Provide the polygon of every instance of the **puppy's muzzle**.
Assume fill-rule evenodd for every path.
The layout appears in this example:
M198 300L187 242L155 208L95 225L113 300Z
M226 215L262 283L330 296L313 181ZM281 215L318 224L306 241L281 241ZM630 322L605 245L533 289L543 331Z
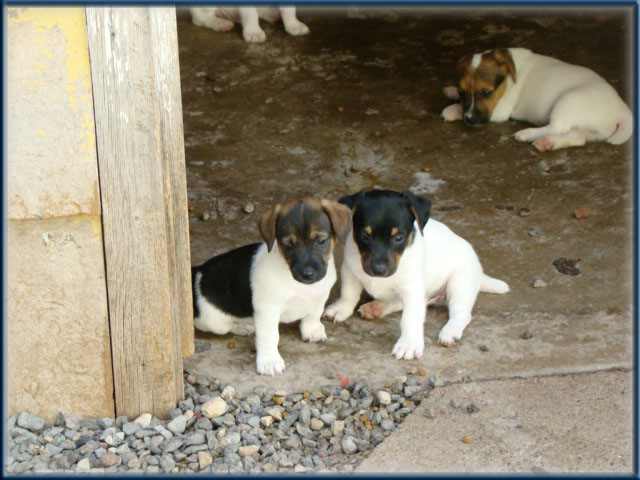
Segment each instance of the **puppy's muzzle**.
M465 112L463 117L464 121L467 125L476 127L488 122L488 118L483 113L479 111L474 109L475 110Z
M292 271L294 277L298 282L306 284L311 284L322 279L325 272L311 266L307 266L300 268L296 268Z

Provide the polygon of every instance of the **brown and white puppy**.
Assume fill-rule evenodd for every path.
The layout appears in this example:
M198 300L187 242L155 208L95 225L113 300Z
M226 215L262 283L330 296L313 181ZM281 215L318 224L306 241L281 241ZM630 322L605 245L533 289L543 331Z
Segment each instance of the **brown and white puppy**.
M536 54L525 48L510 48L493 50L467 55L460 59L457 66L460 76L459 87L445 87L444 95L459 102L445 108L441 115L446 121L463 120L469 125L476 126L489 122L502 122L511 119L526 121L540 127L520 130L514 135L518 141L531 142L539 150L543 151L583 145L588 141L605 141L611 144L622 144L633 134L633 115L612 86L590 69L566 63L551 57Z
M343 239L350 225L350 209L338 203L323 199L307 199L280 204L259 216L258 227L265 242L244 246L214 257L202 265L192 269L192 274L195 328L224 335L253 316L256 338L256 367L259 374L273 375L285 371L285 363L278 351L278 324L301 320L300 331L303 340L313 342L326 340L325 328L320 319L331 289L336 280L333 250L337 239Z

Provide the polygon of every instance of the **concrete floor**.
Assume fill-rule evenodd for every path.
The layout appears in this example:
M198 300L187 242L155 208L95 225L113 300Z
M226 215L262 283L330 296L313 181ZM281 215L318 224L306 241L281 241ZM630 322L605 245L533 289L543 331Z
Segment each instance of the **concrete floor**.
M421 361L395 361L389 354L399 334L398 314L373 322L351 317L345 324L326 324L329 341L322 344L303 344L295 325L281 328L281 353L288 367L284 375L272 378L255 375L255 354L250 351L248 338L195 334L201 352L186 360L185 367L224 379L247 393L257 383L294 391L339 381L327 371L379 385L417 365L443 383L633 368L632 145L595 144L543 154L511 137L524 125L514 121L471 129L460 123L445 124L438 116L447 103L440 90L456 80L455 63L463 54L501 46L521 46L592 68L609 81L630 104L632 88L632 8L543 10L507 9L442 10L426 9L299 9L299 18L312 29L309 37L288 37L280 24L264 26L268 42L260 45L245 44L238 28L224 34L193 26L185 13L178 18L189 201L194 210L190 215L192 264L198 264L218 253L260 239L256 226L256 215L281 201L311 194L336 199L342 194L376 186L401 190L411 187L433 200L432 218L442 221L473 244L487 272L510 283L512 291L504 296L481 294L460 344L448 349L434 344L447 317L445 309L431 308L426 319L426 334L432 342ZM559 257L579 259L580 276L561 275L551 263ZM576 220L572 212L578 207L589 208L589 217ZM544 289L531 287L536 276L549 283ZM250 215L241 210L248 201L256 207ZM519 208L529 208L530 216L518 216ZM209 221L200 220L204 211L212 215ZM534 335L527 340L520 338L526 330Z

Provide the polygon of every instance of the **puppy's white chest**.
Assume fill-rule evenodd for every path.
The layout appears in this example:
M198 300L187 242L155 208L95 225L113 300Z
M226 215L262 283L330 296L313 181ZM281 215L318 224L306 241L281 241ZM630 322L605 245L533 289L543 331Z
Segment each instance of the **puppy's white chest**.
M304 285L300 284L300 287L294 286L291 292L291 296L287 300L284 305L281 315L280 321L285 323L294 321L303 318L313 310L319 300L326 292L326 287L321 280L315 284L309 285Z

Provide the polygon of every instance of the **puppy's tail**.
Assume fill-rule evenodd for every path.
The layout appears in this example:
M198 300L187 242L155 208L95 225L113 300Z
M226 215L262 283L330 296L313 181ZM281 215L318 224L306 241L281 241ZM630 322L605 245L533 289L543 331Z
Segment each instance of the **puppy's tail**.
M503 294L507 293L510 289L507 283L503 281L490 277L483 273L480 286L480 292L490 293Z
M618 145L623 143L627 141L631 136L633 132L633 116L628 108L625 113L621 115L617 123L617 127L613 134L606 139L607 143Z

